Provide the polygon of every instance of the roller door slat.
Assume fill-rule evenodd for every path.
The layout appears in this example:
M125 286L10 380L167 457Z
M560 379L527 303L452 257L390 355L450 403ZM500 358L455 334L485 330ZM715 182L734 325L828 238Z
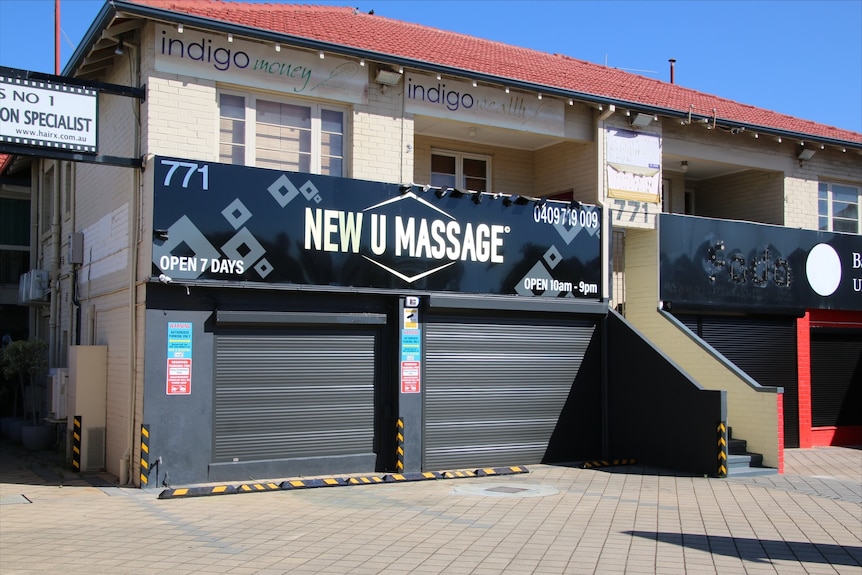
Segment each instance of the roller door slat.
M261 460L365 454L373 452L374 430L375 332L344 331L319 333L313 331L255 335L218 335L217 342L214 438L215 462Z
M466 466L500 466L536 463L542 460L594 330L594 323L580 322L569 324L523 324L507 321L432 318L426 325L426 364L424 468L429 469L448 469Z

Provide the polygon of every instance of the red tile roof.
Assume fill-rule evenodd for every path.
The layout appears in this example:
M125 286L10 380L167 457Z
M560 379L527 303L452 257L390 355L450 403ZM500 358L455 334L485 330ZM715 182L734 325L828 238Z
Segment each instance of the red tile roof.
M558 89L615 101L685 114L691 109L695 115L712 116L714 110L719 120L843 142L862 144L862 134L797 118L656 80L561 55L550 54L360 12L348 7L311 6L290 4L230 2L218 0L126 0L130 3L212 20L395 57L499 78Z

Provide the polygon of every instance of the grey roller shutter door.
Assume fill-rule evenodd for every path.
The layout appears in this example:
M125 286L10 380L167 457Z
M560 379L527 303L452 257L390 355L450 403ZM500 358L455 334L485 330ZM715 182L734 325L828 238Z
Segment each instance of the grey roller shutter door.
M582 361L594 329L592 321L572 325L532 325L490 320L464 321L432 317L426 325L426 363L424 468L431 470L528 464L541 462Z
M796 318L744 316L679 316L681 321L735 365L764 387L784 387L784 447L799 447L799 422Z
M375 335L372 330L293 330L285 333L253 335L219 335L217 341L214 454L216 462L222 462L368 454L373 452L374 426Z

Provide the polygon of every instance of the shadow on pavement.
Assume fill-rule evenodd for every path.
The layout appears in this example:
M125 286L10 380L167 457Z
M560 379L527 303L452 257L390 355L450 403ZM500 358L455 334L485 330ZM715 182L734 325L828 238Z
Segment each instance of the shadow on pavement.
M645 531L625 531L624 533L663 543L669 543L714 554L737 557L745 561L760 562L770 564L778 560L797 561L807 563L819 563L833 565L862 566L862 547L791 541L755 539L742 537L710 536L697 534Z
M117 478L106 472L89 472L79 473L74 471L71 462L67 460L61 449L41 451L29 451L20 444L5 438L0 438L0 483L32 485L114 487L118 486Z

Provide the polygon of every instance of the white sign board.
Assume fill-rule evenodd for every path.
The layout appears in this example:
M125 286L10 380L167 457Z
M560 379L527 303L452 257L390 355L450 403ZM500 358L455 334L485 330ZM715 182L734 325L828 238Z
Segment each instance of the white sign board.
M609 197L642 202L657 203L661 201L660 189L661 143L658 135L641 133L609 127L606 131L607 188Z
M96 90L68 84L39 80L31 80L0 75L0 143L4 143L81 152L97 153L97 142L98 94Z
M554 98L539 99L537 95L518 92L506 93L504 89L486 86L476 86L451 79L438 80L432 76L410 73L405 75L405 110L410 113L455 120L555 136L564 136L565 112L564 102Z
M157 26L155 47L156 69L160 71L303 96L315 97L357 104L367 101L368 71L358 61L340 58L327 52L322 59L318 53L284 48L276 51L275 44L250 42L237 39L231 43L225 36L188 30L180 34L175 27Z

